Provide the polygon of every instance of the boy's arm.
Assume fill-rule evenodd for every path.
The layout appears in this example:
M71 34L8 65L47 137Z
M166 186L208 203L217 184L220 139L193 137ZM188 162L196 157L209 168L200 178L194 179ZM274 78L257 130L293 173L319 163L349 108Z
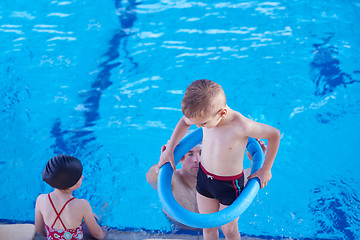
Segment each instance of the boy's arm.
M260 188L265 187L272 176L271 173L271 169L278 149L280 141L280 131L277 129L268 125L256 122L246 118L245 123L245 132L247 136L255 138L268 139L268 143L267 152L263 166L256 172L248 177L248 180L257 176L260 180L261 185Z
M253 159L250 153L247 150L247 156L251 162L251 166L249 168L245 169L244 170L245 181L244 184L245 186L248 180L248 178L251 174L252 167L253 163ZM259 143L263 151L263 152L265 156L266 152L267 146L266 147L265 142L260 140L261 139L256 139Z
M184 136L189 128L192 124L185 116L183 116L178 123L171 137L166 146L166 147L165 151L161 154L159 163L158 164L159 168L166 163L169 162L175 171L176 167L174 161L174 157L173 153L175 148L179 143L180 141Z

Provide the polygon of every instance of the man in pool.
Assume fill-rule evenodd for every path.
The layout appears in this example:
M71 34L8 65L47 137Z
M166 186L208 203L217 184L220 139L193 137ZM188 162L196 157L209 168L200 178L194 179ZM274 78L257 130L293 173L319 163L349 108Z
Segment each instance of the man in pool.
M197 206L196 193L196 180L201 154L201 144L198 144L183 156L181 160L181 168L174 171L171 184L174 197L179 204L186 209L190 211L198 213L199 211ZM147 181L157 191L157 181L159 170L158 165L154 164L148 171L146 175ZM200 231L202 230L200 229L193 228L182 224L177 221L165 212L166 216L174 223L175 227L182 229ZM161 147L161 153L166 149L166 145Z
M187 153L183 157L180 161L181 163L181 168L174 171L171 184L174 197L179 204L186 209L193 212L199 213L196 197L196 190L197 176L201 155L201 144L198 144ZM158 164L154 164L148 171L146 175L147 181L157 191L157 181L159 169ZM188 230L201 231L201 229L193 228L180 223L174 219L165 212L165 213L174 224L178 228ZM251 174L251 168L244 169L245 185L247 181L247 177ZM266 146L264 142L258 140L264 152L264 154L266 150ZM251 154L247 153L248 158L252 161ZM166 148L165 144L160 151L163 152Z

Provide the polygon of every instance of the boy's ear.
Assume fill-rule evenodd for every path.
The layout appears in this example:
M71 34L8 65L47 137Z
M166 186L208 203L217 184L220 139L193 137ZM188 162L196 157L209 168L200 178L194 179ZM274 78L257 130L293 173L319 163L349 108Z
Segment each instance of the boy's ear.
M224 108L220 110L220 113L221 117L225 117L227 113L227 109L225 108Z

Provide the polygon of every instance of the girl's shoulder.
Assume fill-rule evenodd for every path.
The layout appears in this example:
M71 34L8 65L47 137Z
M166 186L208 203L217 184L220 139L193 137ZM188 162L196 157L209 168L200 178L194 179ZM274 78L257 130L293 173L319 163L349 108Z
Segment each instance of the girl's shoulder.
M71 204L70 208L73 209L73 212L76 212L82 216L82 218L87 215L92 214L92 209L89 202L85 199L75 199L70 202Z
M85 199L75 198L74 197L73 202L75 202L79 204L89 204L89 202Z
M70 202L74 205L79 206L85 206L89 205L89 202L85 199L81 199L75 198ZM37 202L41 203L41 202L45 201L49 201L49 199L48 194L40 194L37 198Z
M37 202L41 202L48 198L48 194L40 194L37 198Z
M89 202L85 199L78 199L76 198L71 201L71 202L74 207L84 209L84 210L89 208L90 206Z

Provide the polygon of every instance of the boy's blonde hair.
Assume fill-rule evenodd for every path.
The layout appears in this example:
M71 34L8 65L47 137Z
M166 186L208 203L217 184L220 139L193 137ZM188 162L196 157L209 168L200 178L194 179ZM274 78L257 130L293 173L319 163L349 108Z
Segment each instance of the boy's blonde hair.
M182 111L185 117L190 118L201 117L205 117L209 114L212 114L226 106L226 97L224 92L221 86L213 81L205 79L201 79L193 82L187 87L186 91L182 100Z

